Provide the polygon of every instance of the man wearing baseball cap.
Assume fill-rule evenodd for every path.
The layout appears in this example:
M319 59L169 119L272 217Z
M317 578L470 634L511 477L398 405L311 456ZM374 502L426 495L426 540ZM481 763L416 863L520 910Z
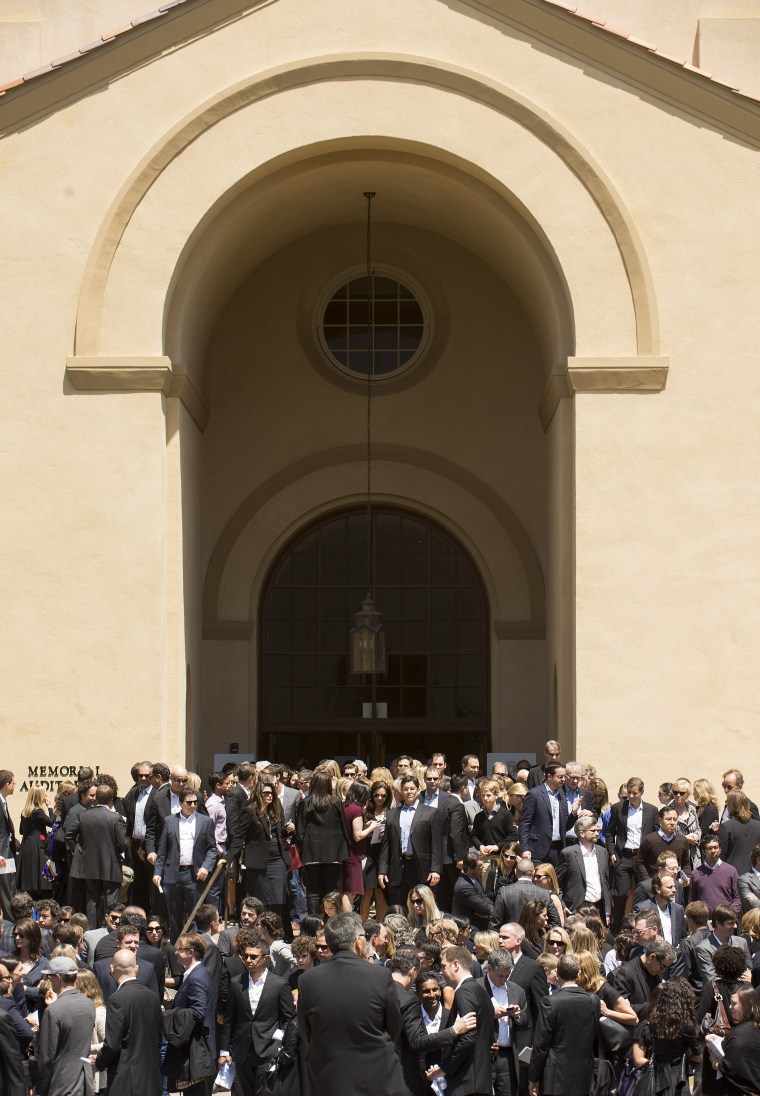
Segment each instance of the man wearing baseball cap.
M36 1093L41 1096L93 1096L93 1083L90 1056L91 1037L95 1021L95 1005L75 989L77 966L74 961L64 957L59 957L50 961L42 976L49 976L57 999L46 1008L41 1021L38 1052L39 1069Z

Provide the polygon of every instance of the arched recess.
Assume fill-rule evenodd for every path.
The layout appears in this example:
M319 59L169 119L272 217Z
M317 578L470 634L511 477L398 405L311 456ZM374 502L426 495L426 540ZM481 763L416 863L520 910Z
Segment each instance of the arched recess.
M576 318L577 345L566 352L609 357L654 355L659 351L657 308L646 257L632 219L608 178L572 135L518 92L477 74L427 59L368 55L356 57L323 57L257 75L200 106L152 149L122 188L98 234L85 272L77 320L76 355L71 370L76 385L77 359L146 357L164 355L165 307L169 285L181 276L181 257L187 241L210 208L230 194L244 173L314 142L361 137L369 116L378 142L410 139L436 146L440 162L456 156L518 209L529 211L533 226L540 225L566 279ZM323 93L327 109L335 86L346 79L367 82L356 99L362 110L303 110L305 88L312 98ZM476 133L487 123L495 136L488 149L476 141L472 122L477 117ZM160 224L162 249L146 268L145 257ZM245 156L220 156L232 147L245 150ZM420 109L398 111L403 97ZM220 167L217 173L204 171L210 157ZM577 239L584 239L584 257L578 257ZM419 118L419 135L409 122ZM80 380L88 366L80 361ZM540 174L542 187L532 185Z

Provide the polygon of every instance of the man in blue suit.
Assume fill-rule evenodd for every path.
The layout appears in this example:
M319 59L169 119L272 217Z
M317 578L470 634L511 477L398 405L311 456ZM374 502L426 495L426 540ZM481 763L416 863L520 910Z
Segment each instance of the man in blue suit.
M215 1000L212 979L203 962L206 944L198 934L189 933L178 938L175 947L176 955L185 972L170 1009L164 1015L164 1028L168 1042L162 1072L170 1080L169 1091L177 1091L177 1087L170 1082L185 1082L182 1096L210 1096L217 1070L216 1053ZM189 1079L193 1084L187 1085Z
M166 817L154 869L153 883L158 887L163 884L166 895L172 939L176 939L199 899L205 882L215 865L217 856L214 826L208 816L197 813L198 793L186 788L180 794L180 814Z
M529 852L534 863L549 862L557 868L561 850L566 846L566 833L568 822L568 802L563 790L566 771L565 766L557 761L544 765L546 775L544 782L531 789L524 800L518 831L520 843L524 853Z

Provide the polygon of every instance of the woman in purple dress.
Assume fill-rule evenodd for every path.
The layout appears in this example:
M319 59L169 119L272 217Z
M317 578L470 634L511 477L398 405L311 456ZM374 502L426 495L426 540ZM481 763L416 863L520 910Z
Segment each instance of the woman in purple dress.
M369 790L365 784L354 780L348 789L344 803L344 812L349 835L349 858L344 862L343 885L343 905L347 912L352 910L356 896L363 896L365 890L363 869L367 854L366 847L366 840L378 824L372 821L364 823L364 811L369 799Z

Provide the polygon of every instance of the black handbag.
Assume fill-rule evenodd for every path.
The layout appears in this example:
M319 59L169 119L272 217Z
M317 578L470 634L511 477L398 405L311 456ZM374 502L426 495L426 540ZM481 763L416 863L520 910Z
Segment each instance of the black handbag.
M655 1087L654 1064L651 1057L648 1063L638 1072L638 1076L634 1085L632 1096L655 1096Z
M605 1056L605 1048L599 1016L597 1015L596 1023L597 1031L597 1055L594 1059L593 1064L592 1083L590 1096L613 1096L616 1089L616 1077L612 1065Z
M624 1055L630 1048L634 1040L634 1027L623 1025L612 1017L601 1016L599 1021L602 1043L606 1052L614 1056Z

